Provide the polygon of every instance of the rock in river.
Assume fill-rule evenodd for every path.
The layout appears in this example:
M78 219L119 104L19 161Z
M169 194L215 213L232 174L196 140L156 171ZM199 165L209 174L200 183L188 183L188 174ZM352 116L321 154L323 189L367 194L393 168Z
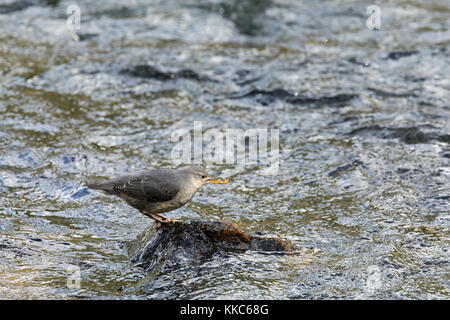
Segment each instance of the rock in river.
M228 252L244 252L248 250L277 253L281 254L293 252L297 250L293 244L286 240L277 238L265 237L259 234L248 234L239 229L236 224L228 222L195 220L188 222L179 222L164 224L157 228L153 227L150 231L126 244L129 255L133 257L132 262L148 271L158 270L165 271L170 269L199 264L216 254Z

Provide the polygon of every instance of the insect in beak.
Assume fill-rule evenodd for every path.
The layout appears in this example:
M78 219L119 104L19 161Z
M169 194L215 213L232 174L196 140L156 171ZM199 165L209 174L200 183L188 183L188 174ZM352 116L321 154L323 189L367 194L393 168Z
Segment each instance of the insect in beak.
M209 183L218 184L226 184L230 181L229 180L227 177L224 181L215 180L211 178L210 180L209 178L207 182Z

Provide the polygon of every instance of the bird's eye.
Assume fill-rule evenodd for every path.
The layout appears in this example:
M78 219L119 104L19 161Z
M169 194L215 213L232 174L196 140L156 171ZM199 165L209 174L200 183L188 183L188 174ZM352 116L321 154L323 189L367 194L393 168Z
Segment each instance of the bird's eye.
M204 175L201 177L204 179L207 177Z

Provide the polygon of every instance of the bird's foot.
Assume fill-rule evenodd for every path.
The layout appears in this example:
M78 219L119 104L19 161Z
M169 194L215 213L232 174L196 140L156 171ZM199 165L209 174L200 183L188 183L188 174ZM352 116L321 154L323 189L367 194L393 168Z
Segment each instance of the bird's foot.
M170 218L165 218L164 220L160 219L157 220L155 219L158 223L156 225L156 229L158 229L162 227L163 225L164 224L180 222L180 220L172 219L174 218L168 219Z

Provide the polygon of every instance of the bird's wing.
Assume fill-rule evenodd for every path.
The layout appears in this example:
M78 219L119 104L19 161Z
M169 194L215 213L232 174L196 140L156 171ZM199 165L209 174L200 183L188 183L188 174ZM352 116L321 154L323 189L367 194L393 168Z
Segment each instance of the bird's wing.
M179 186L175 183L173 174L169 172L160 172L157 174L151 174L151 172L146 172L129 176L121 177L120 181L116 181L113 187L114 191L120 194L124 194L133 198L156 202L167 201L173 198L180 190Z

